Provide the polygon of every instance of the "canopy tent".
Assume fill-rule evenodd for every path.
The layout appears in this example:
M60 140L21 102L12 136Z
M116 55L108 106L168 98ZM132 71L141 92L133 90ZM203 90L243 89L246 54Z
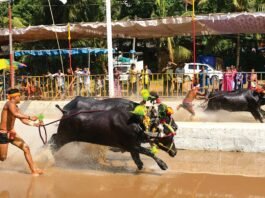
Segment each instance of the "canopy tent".
M134 37L143 39L148 38L155 38L173 36L188 36L192 35L192 17L185 17L175 16L173 17L168 17L161 19L144 20L134 21L122 21L112 22L112 26L113 38L134 38ZM246 12L242 13L232 13L220 14L198 15L196 17L196 35L210 35L227 34L250 33L265 33L265 13L249 13ZM13 40L17 42L22 42L55 39L54 33L57 32L59 39L67 39L68 35L68 29L67 25L53 25L49 26L42 25L38 26L31 26L24 28L18 28L13 30ZM71 38L76 39L102 37L106 37L106 23L102 22L94 22L92 23L79 23L71 24L70 31L71 29ZM9 34L8 29L0 29L0 42L8 42Z
M70 50L69 50L63 49L60 50L62 55L69 55L69 53L71 50L71 55L84 54L94 54L96 55L107 54L108 50L106 49L96 48L90 49L92 48L74 48ZM17 57L23 56L24 55L41 56L56 56L60 55L60 53L58 49L54 49L50 50L29 50L15 51L14 55Z

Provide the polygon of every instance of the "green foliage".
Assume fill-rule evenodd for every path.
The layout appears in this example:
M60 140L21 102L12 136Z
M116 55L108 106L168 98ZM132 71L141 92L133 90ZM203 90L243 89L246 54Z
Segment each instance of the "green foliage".
M191 16L192 5L187 5L186 11L184 1L168 0L112 0L112 20L128 20L156 18L171 16ZM173 56L174 62L189 61L192 57L192 41L191 37L175 37L175 38L137 41L141 47L137 47L136 51L143 51L146 63L156 67L151 69L155 71L167 60ZM105 21L105 0L69 0L65 5L58 0L50 0L55 24L61 24L83 22ZM15 0L12 9L14 27L25 27L29 25L48 25L52 24L52 19L47 0ZM223 13L245 11L265 11L265 0L197 0L195 6L196 14ZM227 57L235 60L236 42L236 35L231 35L227 36L224 35L220 36L197 36L197 55L201 54L218 56L225 59ZM48 71L54 72L61 67L60 57L37 57L25 56L20 58L24 62L29 65L28 71L32 74L42 74ZM244 50L241 54L244 61L249 62L254 55L246 52L253 47L257 47L260 42L265 39L265 35L256 34L251 35L241 35L241 45ZM14 43L14 50L33 49L54 49L58 47L54 36L54 41L40 41L28 43ZM72 40L72 48L85 47L93 47L106 48L106 39L98 39L88 39ZM92 73L103 74L106 69L106 56L100 56L96 57L91 57ZM8 3L0 3L0 27L8 28ZM72 56L73 63L73 67L78 66L82 67L87 66L88 58L86 55ZM59 40L61 48L68 48L68 40ZM63 61L64 67L67 68L69 64L68 56L64 56ZM118 47L122 47L124 39L117 39ZM150 43L155 43L155 47L151 49L146 46ZM157 60L149 58L156 53ZM252 60L259 60L257 57Z

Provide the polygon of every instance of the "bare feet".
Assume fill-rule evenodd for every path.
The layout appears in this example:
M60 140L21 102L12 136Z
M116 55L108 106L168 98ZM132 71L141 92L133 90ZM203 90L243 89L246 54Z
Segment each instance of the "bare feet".
M37 168L35 169L34 170L31 174L34 176L38 176L43 174L44 173L43 170Z

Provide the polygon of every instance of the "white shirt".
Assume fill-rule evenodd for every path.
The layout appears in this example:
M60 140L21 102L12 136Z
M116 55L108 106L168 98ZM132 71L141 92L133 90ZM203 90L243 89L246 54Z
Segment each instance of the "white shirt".
M60 73L56 73L51 76L56 77L58 86L63 86L64 84L64 74L62 73L58 74Z

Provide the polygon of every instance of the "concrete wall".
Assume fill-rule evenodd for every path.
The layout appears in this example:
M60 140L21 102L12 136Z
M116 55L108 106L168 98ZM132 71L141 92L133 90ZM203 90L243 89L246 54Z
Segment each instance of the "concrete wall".
M202 150L236 151L253 152L265 152L265 125L257 122L252 123L230 122L179 122L177 118L176 119L179 128L175 139L176 145L179 149ZM40 113L44 114L46 119L50 121L61 118L62 113L55 107L56 103L62 107L70 101L22 101L19 105L22 111L30 115L36 115ZM176 106L176 101L169 102L165 102L166 104L175 108ZM0 102L1 109L5 102Z
M177 147L181 149L200 150L208 150L231 151L258 152L265 152L265 125L260 123L236 123L232 122L228 123L200 122L177 122L179 128L175 141Z

